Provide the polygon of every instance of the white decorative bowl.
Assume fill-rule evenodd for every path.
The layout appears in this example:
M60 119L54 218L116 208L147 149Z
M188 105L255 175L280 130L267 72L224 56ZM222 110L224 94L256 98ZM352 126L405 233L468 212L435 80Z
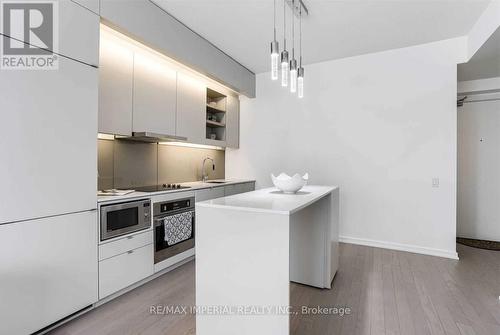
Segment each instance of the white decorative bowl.
M293 194L297 192L306 185L309 177L307 173L303 176L296 174L292 177L284 173L282 173L277 177L272 174L271 175L273 183L278 189L287 194Z

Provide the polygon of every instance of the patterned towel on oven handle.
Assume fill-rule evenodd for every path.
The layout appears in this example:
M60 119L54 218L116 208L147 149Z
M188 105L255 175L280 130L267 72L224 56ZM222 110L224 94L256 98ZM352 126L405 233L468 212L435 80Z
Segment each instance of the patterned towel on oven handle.
M165 234L165 240L169 246L170 246L188 239L191 238L192 232L192 220L194 213L194 211L187 212L181 213L166 217L164 220Z

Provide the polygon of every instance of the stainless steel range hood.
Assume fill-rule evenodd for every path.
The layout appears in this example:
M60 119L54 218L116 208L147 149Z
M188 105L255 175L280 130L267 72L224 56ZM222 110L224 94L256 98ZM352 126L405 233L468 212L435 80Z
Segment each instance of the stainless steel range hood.
M166 142L187 141L186 137L163 134L159 134L150 132L133 132L131 136L119 136L115 135L115 139L134 141L151 143Z

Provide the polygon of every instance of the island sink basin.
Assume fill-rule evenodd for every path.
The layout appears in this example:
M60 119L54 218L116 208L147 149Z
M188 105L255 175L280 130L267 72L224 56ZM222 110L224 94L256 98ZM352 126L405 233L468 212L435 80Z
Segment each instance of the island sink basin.
M227 182L225 181L206 181L206 183L219 184L223 184Z

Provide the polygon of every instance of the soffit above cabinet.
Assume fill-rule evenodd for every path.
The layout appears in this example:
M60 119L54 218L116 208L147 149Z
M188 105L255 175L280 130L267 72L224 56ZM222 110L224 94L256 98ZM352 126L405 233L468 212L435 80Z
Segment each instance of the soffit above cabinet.
M111 0L101 0L100 14L106 24L126 34L194 70L225 85L235 91L250 97L255 97L255 74L224 53L212 44L194 32L149 0L125 0L121 1Z

